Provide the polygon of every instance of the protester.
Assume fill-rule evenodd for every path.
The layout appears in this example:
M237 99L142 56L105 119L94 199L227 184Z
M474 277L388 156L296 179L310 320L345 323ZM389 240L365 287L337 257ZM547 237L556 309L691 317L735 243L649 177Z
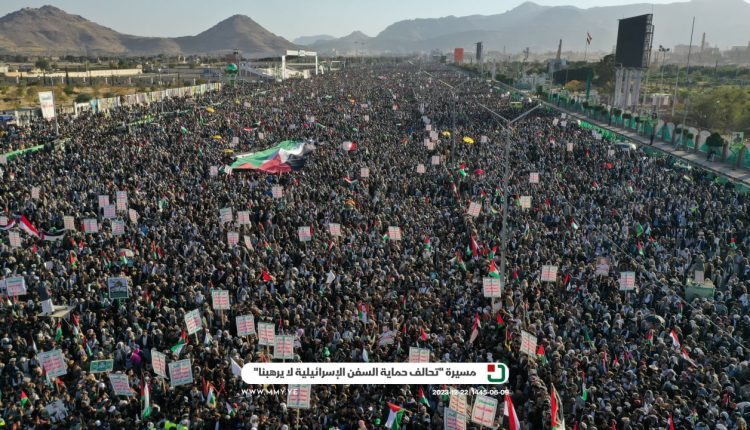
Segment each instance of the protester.
M24 276L28 294L3 300L0 358L0 415L8 428L170 428L317 429L384 428L388 401L408 409L403 428L442 428L447 399L431 393L437 386L312 386L313 409L301 411L299 424L282 391L245 395L242 390L265 388L243 383L231 365L269 360L270 348L259 346L257 336L238 337L235 316L252 314L257 323L273 322L277 333L295 334L297 362L405 362L411 345L431 349L431 362L506 362L511 371L508 387L524 430L549 428L551 385L559 392L567 426L582 429L664 429L671 414L676 428L745 429L750 407L750 372L746 342L750 337L749 196L699 170L682 170L669 159L615 146L550 110L538 109L506 132L497 114L510 120L534 106L528 99L519 110L503 92L443 68L391 63L359 66L305 80L225 85L221 92L60 120L64 149L22 155L0 168L0 206L13 228L2 232L1 277ZM292 138L316 142L300 171L277 174L219 169L233 162L228 154L258 151ZM493 260L500 268L504 184L508 192L507 284L497 308L481 292ZM167 353L167 361L191 359L194 383L176 387L153 371L153 351ZM92 360L114 359L114 371L126 374L134 396L115 396L109 378L89 371ZM116 191L127 191L129 212L116 213L125 223L123 235L113 235L113 220L105 219L97 197L106 194L114 205ZM716 289L714 299L684 300L684 285L700 270ZM40 364L41 352L61 349L68 369L64 376L47 378ZM19 228L22 217L49 239L64 230L64 216L74 216L77 228L58 240L44 240ZM129 298L110 300L106 281L111 277L130 278ZM519 352L522 329L536 336L544 354L529 356ZM211 289L229 290L232 310L219 312L211 306ZM63 319L40 315L45 292L56 306L73 307ZM203 330L184 338L185 314L199 308ZM29 144L50 134L54 124L39 124L25 132ZM635 291L619 291L620 272L636 272ZM54 420L44 408L60 399L68 416ZM555 282L540 282L542 265L558 266ZM425 146L427 120L439 137L432 151ZM81 227L84 219L98 218L99 233L84 233ZM483 203L478 218L466 214L470 201ZM394 344L379 345L384 329L396 333ZM311 226L311 242L298 241L300 226ZM232 207L233 222L221 223L219 209ZM598 257L609 258L606 275L596 274ZM482 322L475 342L469 342L476 315ZM20 232L21 247L10 247L9 232ZM391 240L387 227L399 226L403 240ZM143 385L150 390L149 414L140 396ZM329 235L329 223L341 224L342 238ZM250 224L237 223L238 211L250 211ZM239 232L239 244L229 246L227 232ZM153 114L156 122L122 127ZM271 188L281 184L284 197L274 199ZM431 407L419 402L418 389L423 388ZM531 196L531 208L520 207L520 196ZM3 149L18 149L13 140L3 140ZM342 142L356 142L354 150L342 150ZM539 184L529 183L530 173L539 173ZM503 425L502 396L497 421Z

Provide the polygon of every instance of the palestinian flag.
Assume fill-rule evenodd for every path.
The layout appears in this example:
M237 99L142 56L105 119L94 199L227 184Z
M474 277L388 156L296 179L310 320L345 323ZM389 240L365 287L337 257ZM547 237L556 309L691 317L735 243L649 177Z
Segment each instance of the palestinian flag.
M471 252L473 257L478 257L478 247L479 247L474 236L472 235L470 238Z
M651 345L653 345L653 329L650 329L647 334L646 344Z
M142 408L141 417L145 418L150 416L152 411L150 399L150 389L148 384L143 384L141 390L141 399L143 406Z
M423 328L420 328L420 338L422 341L426 341L428 338L427 334L426 333Z
M307 154L311 152L315 149L315 145L300 141L287 140L282 142L275 146L262 151L237 155L235 162L229 166L234 170L259 170L269 173L283 173L301 169L304 165Z
M359 181L356 179L352 179L348 176L346 176L342 179L349 185L356 185Z
M504 415L508 417L509 425L509 430L520 430L520 423L518 418L510 395L506 394L505 397L505 406Z
M539 344L537 348L536 353L537 357L542 365L546 364L547 360L546 361L545 349L543 345Z
M576 220L571 219L571 223L570 225L573 230L576 231L579 229L579 225L574 221Z
M63 335L62 331L61 322L58 321L57 327L55 333L55 341L57 342L61 341Z
M418 397L419 397L418 401L428 407L430 407L430 404L424 393L423 389L420 387L418 390Z
M20 397L21 407L24 409L29 402L29 399L26 393L22 389Z
M644 232L645 231L643 227L640 223L637 223L636 228L636 235L637 237L641 236Z
M358 313L360 320L366 323L368 322L368 314L369 306L363 303L359 303L361 304L358 306L359 310Z
M736 249L737 245L736 244L736 240L733 236L730 240L729 246L733 249Z
M39 232L23 214L20 219L19 226L22 230L28 234L36 237L39 238L40 236Z
M424 249L426 250L430 250L431 248L431 241L430 236L428 236L426 235L424 239Z
M495 262L493 259L489 268L489 275L490 277L499 279L500 277L500 275L496 267Z
M588 395L589 393L587 388L585 384L585 379L582 383L582 391L581 398L584 402L588 400Z
M501 315L502 314L498 313L496 319L498 328L502 328L505 324L504 320Z
M475 317L469 342L470 344L474 342L478 336L479 332L479 328L481 328L481 324L480 322L479 315L475 313Z
M496 254L497 248L497 246L493 246L489 254L489 258L492 259L494 259Z
M554 430L565 430L565 422L563 413L562 408L562 402L558 394L553 385L552 386L550 395L551 401L551 428Z
M225 403L227 410L227 414L231 417L235 417L233 416L237 413L236 412L230 403L226 402Z
M386 402L389 408L389 414L385 426L387 429L396 430L400 429L401 423L405 410L402 408L389 402Z
M187 333L185 329L183 329L180 337L177 343L177 344L169 349L179 357L179 356L182 350L189 342Z
M466 164L462 163L459 170L459 174L463 177L466 177L467 175L466 171L465 170L465 165Z
M217 400L213 384L209 384L209 388L206 403L210 408L215 408L216 406Z

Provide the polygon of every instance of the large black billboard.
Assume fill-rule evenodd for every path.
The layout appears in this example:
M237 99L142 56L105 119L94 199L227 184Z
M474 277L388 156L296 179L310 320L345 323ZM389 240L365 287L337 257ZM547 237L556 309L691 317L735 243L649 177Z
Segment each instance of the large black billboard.
M618 67L631 68L644 68L648 67L651 47L651 37L653 33L652 20L652 14L643 15L619 20L619 24L616 50L615 57L615 64Z

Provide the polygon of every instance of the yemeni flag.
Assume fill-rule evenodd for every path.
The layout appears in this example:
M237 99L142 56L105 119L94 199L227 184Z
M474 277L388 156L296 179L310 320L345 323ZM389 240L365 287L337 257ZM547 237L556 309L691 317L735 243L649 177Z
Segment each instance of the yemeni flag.
M259 170L268 173L283 173L301 169L304 165L306 156L315 149L314 145L300 141L286 140L272 147L262 151L237 155L234 162L229 166L234 170Z
M500 277L500 275L496 267L494 260L492 260L489 269L489 275L490 277L499 279Z
M20 219L19 226L22 230L28 234L36 237L39 238L40 236L39 232L23 214Z
M10 219L9 221L8 219L8 224L4 225L0 225L0 230L5 231L9 230L15 226L16 225L16 221L14 219Z
M508 417L509 425L509 430L520 430L520 423L518 418L510 395L506 394L505 397L505 406L504 415Z
M141 417L145 418L150 416L152 411L150 399L150 389L148 384L143 384L141 390L141 399L143 407L142 408Z
M481 325L478 313L474 315L476 316L475 317L469 342L470 344L474 342L478 336L479 332L479 328L481 328Z
M22 389L20 397L21 407L23 408L27 407L26 406L29 402L30 401L26 393Z
M57 326L55 333L55 341L57 342L61 341L63 335L62 332L61 323L59 320Z
M182 329L182 332L177 344L169 349L179 357L179 356L184 347L189 343L187 333L185 329Z
M470 237L470 241L472 256L476 258L479 255L478 250L478 245L476 241L474 236L473 235Z
M430 405L430 404L424 393L423 389L420 387L419 386L418 395L419 399L419 403L421 403L428 407L429 409Z
M558 394L553 385L552 385L550 397L551 397L551 425L552 429L557 430L565 430L565 422L563 413L562 408L562 402Z
M42 240L49 241L56 241L61 240L65 237L65 233L64 231L60 232L52 232L48 233L44 231L42 231L40 236Z
M401 421L405 412L406 411L402 408L389 402L386 402L389 408L389 414L386 422L385 427L392 430L396 430L400 429Z
M674 422L673 420L672 413L669 414L668 422L669 426L669 430L675 430Z
M680 343L679 338L675 330L673 329L672 329L669 335L672 340L673 344L673 346L679 349L680 347Z

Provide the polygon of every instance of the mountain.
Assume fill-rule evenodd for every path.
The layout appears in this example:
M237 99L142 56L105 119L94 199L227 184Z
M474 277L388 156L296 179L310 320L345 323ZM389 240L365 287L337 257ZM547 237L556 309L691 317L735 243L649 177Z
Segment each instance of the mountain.
M198 35L172 38L144 37L123 34L52 6L44 6L40 8L24 8L0 18L0 52L11 52L46 55L84 54L136 55L167 54L202 54L237 49L246 53L296 49L296 45L268 31L247 16L235 15L219 23Z
M373 38L359 31L355 31L346 36L336 39L318 41L308 46L319 53L334 53L332 52L358 54L363 52L372 51L369 46Z
M328 35L315 35L313 36L305 36L299 37L293 40L293 43L298 45L307 46L311 45L319 41L326 41L336 39L334 36Z
M616 44L618 19L649 13L653 13L654 34L653 46L663 45L669 47L689 42L692 16L697 17L693 45L700 45L702 32L707 33L707 43L724 48L740 45L747 46L750 35L747 31L747 24L750 20L750 4L742 0L694 0L667 4L653 5L648 3L582 9L571 6L543 6L529 1L502 14L405 20L394 23L366 43L364 49L371 54L401 54L437 50L448 51L455 47L463 47L473 53L475 42L484 42L484 50L518 52L529 46L533 53L556 51L559 39L563 39L563 50L584 51L587 31L593 36L589 51L612 52ZM334 49L339 53L353 53L347 37L318 44L320 53L331 53Z

